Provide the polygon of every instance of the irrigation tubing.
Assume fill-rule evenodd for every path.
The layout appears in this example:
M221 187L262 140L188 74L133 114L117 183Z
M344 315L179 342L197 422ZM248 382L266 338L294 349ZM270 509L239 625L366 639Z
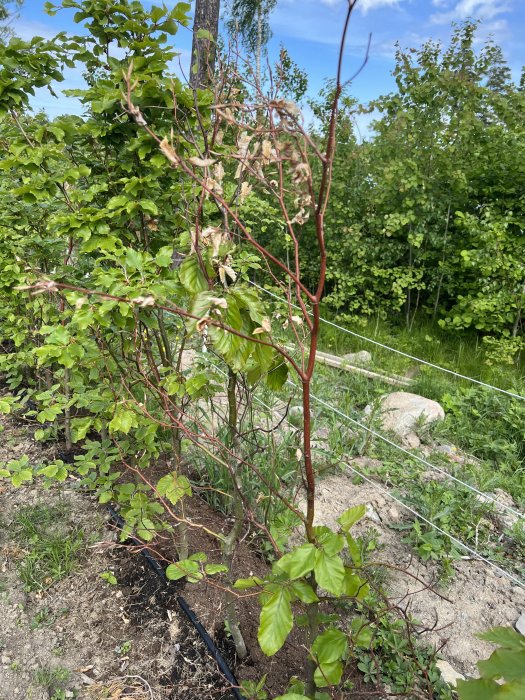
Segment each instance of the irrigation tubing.
M238 700L245 700L244 696L240 693L238 681L212 639L208 633L186 601L182 596L176 595L176 601L181 609L202 639L224 678L231 684L231 694ZM150 567L161 580L165 586L169 586L171 582L167 577L164 568L144 543L131 535L126 539L135 545L140 547L140 552ZM122 530L125 526L125 521L114 508L109 506L108 509L112 521Z

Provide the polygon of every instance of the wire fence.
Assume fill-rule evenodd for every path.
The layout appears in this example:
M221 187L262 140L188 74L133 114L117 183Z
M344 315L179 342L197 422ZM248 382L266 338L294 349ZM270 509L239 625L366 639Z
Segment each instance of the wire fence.
M338 330L343 333L347 334L369 343L410 359L416 362L430 367L456 377L484 387L519 400L525 401L525 396L516 393L490 384L428 361L387 345L376 340L365 336L322 317L321 322ZM281 303L289 304L287 300L252 281L249 284L271 296ZM293 308L300 310L299 305L291 304Z
M345 462L346 467L372 486L378 491L401 506L413 515L447 538L457 546L467 552L471 556L497 571L499 575L504 576L517 585L525 590L525 582L507 570L496 564L450 533L446 531L395 495L389 490L369 477L352 465ZM254 400L268 410L272 411L272 408L258 397L254 395ZM344 417L355 423L352 419L336 409L336 413L340 414ZM312 395L315 400L325 405L326 403L317 397ZM286 419L285 422L293 428L296 429L291 422ZM514 511L523 518L523 515ZM381 437L377 432L377 436ZM394 446L399 447L393 443Z
M312 399L328 410L387 444L417 462L433 470L477 495L480 500L491 503L499 510L505 511L516 517L521 521L525 521L525 515L513 508L503 503L429 461L396 443L372 428L351 417L336 407L312 393ZM450 533L446 531L395 495L389 490L372 479L350 464L346 464L347 468L416 517L447 538L457 546L510 580L517 585L525 589L525 582L492 561ZM322 322L340 331L438 370L519 400L525 400L523 396L435 364L399 350L350 330L326 319L321 318ZM282 303L288 304L287 300L251 281L251 285L264 292ZM270 411L274 410L254 394L254 400ZM227 376L225 372L207 357L210 364L221 373ZM297 389L297 385L289 379L288 384ZM293 308L300 309L296 304L290 304ZM286 418L286 423L295 428Z
M369 477L352 465L345 462L345 466L384 495L401 506L417 518L424 522L477 560L482 562L525 590L525 582L502 567L496 564L473 548L439 526L395 495L389 490ZM422 459L376 432L345 414L318 397L312 394L312 398L322 405L328 408L341 417L372 433L376 437L384 440L394 447L400 449L410 457L415 458L427 465L438 470L463 486L477 493L493 502L499 507L504 507L504 505L468 484L456 478L427 461ZM275 410L254 393L253 397L256 402L270 412ZM208 360L215 370L227 377L227 373L208 358ZM509 507L505 508L522 519L525 519L524 515ZM295 430L298 429L286 417L283 421ZM288 380L289 385L298 388L294 383Z

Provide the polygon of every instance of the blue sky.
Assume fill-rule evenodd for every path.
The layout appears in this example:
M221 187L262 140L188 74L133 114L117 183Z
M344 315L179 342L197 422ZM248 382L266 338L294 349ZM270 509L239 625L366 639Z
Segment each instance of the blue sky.
M368 35L372 33L372 45L369 63L353 84L353 94L360 100L366 102L390 90L393 84L391 76L396 40L404 47L417 46L429 38L447 40L451 31L451 23L471 17L482 21L482 36L492 35L502 47L516 78L525 62L525 0L359 0L351 25L346 52L345 70L348 75L353 73L363 58ZM326 78L334 75L338 45L347 0L278 0L277 7L270 18L274 35L270 45L270 55L277 55L280 42L285 45L293 58L309 75L310 93L315 94ZM50 37L62 30L75 31L70 10L62 11L52 18L43 12L43 0L25 0L20 16L14 24L15 31L24 38L36 35ZM43 108L52 116L66 111L66 100L55 100L40 91L34 106ZM177 45L181 50L181 63L186 66L190 57L191 33L182 29L177 37ZM65 87L80 86L80 75L69 70ZM78 111L74 104L67 104L67 111Z

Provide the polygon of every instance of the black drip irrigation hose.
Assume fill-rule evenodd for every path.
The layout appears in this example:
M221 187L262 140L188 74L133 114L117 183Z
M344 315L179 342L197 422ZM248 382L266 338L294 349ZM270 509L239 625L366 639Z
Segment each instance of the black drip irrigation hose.
M182 596L177 595L176 600L180 608L194 627L205 644L223 676L232 685L231 694L238 700L245 700L244 696L240 693L238 681L212 639L208 633L186 601ZM160 563L153 555L144 543L131 535L128 535L127 540L140 548L140 552L149 566L161 580L165 586L170 586L170 582L166 575L164 567ZM108 509L111 519L117 527L123 530L125 526L125 522L118 512L109 506Z

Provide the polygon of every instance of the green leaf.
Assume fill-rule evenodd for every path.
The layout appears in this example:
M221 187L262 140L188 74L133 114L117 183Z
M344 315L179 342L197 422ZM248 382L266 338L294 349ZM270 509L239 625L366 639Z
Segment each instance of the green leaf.
M11 406L9 402L8 401L4 399L0 399L0 413L5 414L9 414L11 410Z
M320 664L315 671L314 676L314 681L317 687L325 687L329 685L338 685L341 679L343 670L343 664L339 661L335 661L333 662Z
M317 550L315 559L314 571L317 583L325 590L337 596L341 595L343 591L343 586L345 575L345 569L340 555L328 556L324 550Z
M343 535L335 533L326 526L314 526L314 531L319 547L323 549L330 557L341 552L345 545L345 539Z
M85 438L92 425L93 421L91 417L87 417L83 418L76 418L71 421L72 437L72 441L75 443Z
M132 248L127 248L125 259L126 267L132 270L141 270L143 266L143 258L142 254L138 251Z
M284 695L279 696L274 700L308 700L310 699L306 696L301 694L291 693L287 693Z
M457 680L456 689L460 700L496 700L499 696L499 691L501 687L495 681L479 679L473 680ZM509 699L513 696L503 695L500 700ZM512 700L518 700L518 698L512 698Z
M291 589L297 598L306 604L311 604L317 602L319 599L315 593L311 585L304 581L298 580L300 581L294 581L291 587Z
M158 215L158 208L154 201L145 199L147 200L140 200L138 203L140 208L144 211L148 212L154 216Z
M332 627L316 637L312 646L312 651L319 663L325 663L340 660L346 655L348 648L348 642L347 635L338 629Z
M106 581L108 584L113 585L117 585L118 582L117 579L113 573L109 571L107 571L99 574L100 578Z
M293 617L290 602L290 592L284 588L280 588L267 599L262 608L260 615L260 623L258 633L258 641L263 652L268 656L274 655L283 645L293 627Z
M118 406L112 419L108 425L110 432L121 432L125 434L128 434L131 428L137 425L136 417L135 413L120 406Z
M172 246L163 246L158 252L155 257L156 264L160 267L169 267L172 261L173 250Z
M280 570L285 572L291 580L301 578L313 570L315 561L316 549L314 545L310 543L305 543L284 556L276 562L275 566Z
M525 649L518 651L506 649L498 649L491 654L488 660L478 661L478 666L481 676L486 679L494 679L503 678L509 681L525 677Z
M361 553L359 546L354 538L349 534L346 535L347 546L353 562L357 567L361 566L362 562L362 558Z
M224 565L218 564L208 564L206 565L205 566L205 573L208 575L213 575L219 573L227 572L228 571L228 567Z
M477 635L481 639L496 644L504 648L519 651L525 649L525 637L510 627L496 627Z
M169 580L178 580L187 576L188 582L195 583L202 579L203 575L200 571L199 563L197 561L190 559L186 559L169 565L166 570L166 575Z
M139 525L136 530L139 537L146 541L150 541L153 539L155 532L155 525L150 519L146 518L142 518Z
M160 496L165 497L174 505L185 495L191 496L192 492L191 484L185 475L177 475L176 471L169 474L161 478L157 484L156 488Z
M364 516L366 512L366 505L359 505L350 508L345 511L338 519L338 521L345 532L346 532Z
M353 643L360 647L360 648L369 649L373 640L374 632L367 619L359 615L352 620L351 625Z
M18 487L25 482L31 482L33 479L33 474L31 470L27 469L23 469L19 471L12 474L11 479L13 486Z
M345 596L354 597L360 600L365 599L369 593L370 589L369 584L351 569L345 566L345 576L343 586L343 593Z
M199 261L196 256L188 256L182 263L179 269L179 277L182 284L189 293L196 294L208 290L208 285L205 277L200 267Z
M244 590L263 585L264 581L256 576L251 576L253 577L243 579L239 579L233 584L233 588L240 590Z
M266 379L266 383L269 389L273 391L279 391L283 386L285 384L288 377L288 366L284 360L280 359L268 372Z

